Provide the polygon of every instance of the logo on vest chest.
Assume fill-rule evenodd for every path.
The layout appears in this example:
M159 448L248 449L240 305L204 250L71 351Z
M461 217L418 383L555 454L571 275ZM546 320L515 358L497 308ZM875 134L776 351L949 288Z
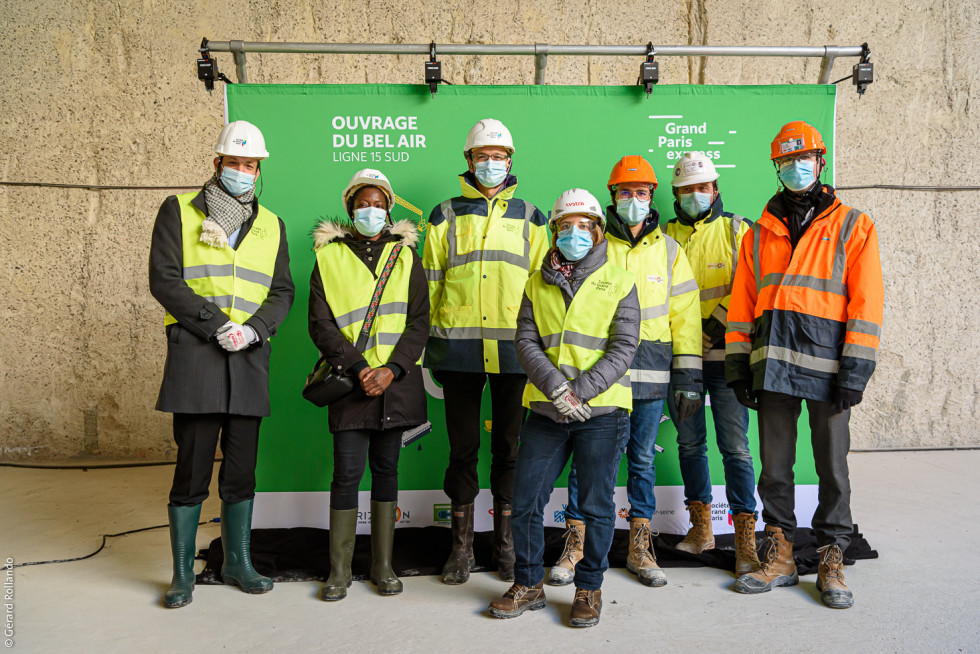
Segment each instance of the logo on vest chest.
M618 283L606 280L597 280L592 282L592 285L596 292L603 293L609 295L617 295L620 291L620 286Z
M262 226L254 226L249 230L247 237L248 236L252 236L259 240L263 240L269 237L269 230Z
M725 267L725 263L723 262L720 262L716 263L710 263L706 264L707 269L711 270L712 269L721 269Z
M646 278L647 282L661 284L665 282L665 278L661 276L657 275L647 275Z

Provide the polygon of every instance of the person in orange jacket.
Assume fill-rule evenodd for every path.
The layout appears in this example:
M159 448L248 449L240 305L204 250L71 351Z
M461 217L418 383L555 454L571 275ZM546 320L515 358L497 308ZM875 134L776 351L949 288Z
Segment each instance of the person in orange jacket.
M818 504L812 522L820 556L817 584L823 603L831 608L849 608L854 598L843 577L843 555L853 530L847 460L850 408L862 400L863 392L875 368L883 315L883 283L876 228L869 216L840 202L833 187L819 183L826 149L819 131L801 120L785 124L771 144L771 157L783 187L768 203L762 215L743 239L729 310L726 340L726 380L742 404L758 412L761 470L758 486L768 545L759 570L736 579L734 590L743 593L759 593L799 583L792 552L795 528L793 467L796 453L797 425L803 400L807 403L814 460L819 481Z

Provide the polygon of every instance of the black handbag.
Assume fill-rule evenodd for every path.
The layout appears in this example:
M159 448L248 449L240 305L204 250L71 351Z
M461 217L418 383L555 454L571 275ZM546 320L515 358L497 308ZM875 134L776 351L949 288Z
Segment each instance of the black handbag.
M344 397L353 391L355 384L354 377L340 374L321 356L308 376L302 392L304 398L319 407L324 407ZM372 296L372 300L364 319L362 328L355 346L358 351L364 352L383 291L402 247L399 243L394 248L382 271Z

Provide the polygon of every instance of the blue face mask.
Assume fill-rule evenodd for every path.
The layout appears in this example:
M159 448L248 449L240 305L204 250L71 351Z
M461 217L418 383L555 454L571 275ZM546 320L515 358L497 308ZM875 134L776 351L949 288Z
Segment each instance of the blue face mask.
M378 234L384 227L386 223L387 213L385 210L377 207L362 207L354 210L353 220L355 227L359 233L367 237L372 237Z
M571 229L560 231L556 243L558 248L563 256L570 261L579 261L591 250L594 244L590 232L573 226Z
M636 198L629 198L629 199L617 201L617 213L620 218L630 226L636 226L646 219L650 212L650 200L643 201Z
M785 187L791 191L798 192L803 191L810 187L816 180L815 170L816 168L816 163L812 161L798 160L785 163L779 167L778 177Z
M483 186L489 188L493 188L499 186L505 179L507 175L507 161L502 161L498 162L491 159L484 162L478 162L474 164L474 172L476 177Z
M712 194L708 193L693 192L679 195L679 204L682 210L692 218L696 218L702 213L709 210L711 206L711 200Z
M220 177L221 184L228 193L234 197L238 197L248 192L255 185L256 176L223 165Z

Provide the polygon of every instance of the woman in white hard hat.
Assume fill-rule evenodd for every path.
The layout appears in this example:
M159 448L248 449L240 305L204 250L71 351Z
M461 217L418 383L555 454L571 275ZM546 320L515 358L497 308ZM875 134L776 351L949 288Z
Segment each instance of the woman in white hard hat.
M320 596L328 602L345 598L352 578L351 568L358 510L358 488L368 459L372 477L371 500L371 529L372 561L370 577L381 595L400 594L403 586L391 567L398 484L397 469L403 431L426 422L426 398L419 363L429 329L429 301L427 284L416 248L419 236L412 221L390 221L395 196L387 179L379 170L366 169L356 172L341 195L350 223L323 221L314 231L315 265L310 281L309 334L324 359L339 374L356 378L354 391L329 405L329 429L333 436L334 469L330 500L330 573ZM362 336L365 318L374 313L368 332ZM374 296L383 283L380 298Z
M288 314L294 295L284 223L257 201L254 185L260 173L260 162L269 156L261 130L247 121L235 121L222 128L215 149L214 174L201 191L168 197L160 208L153 231L149 267L149 290L166 311L167 356L157 410L173 413L173 432L178 451L168 508L174 572L163 602L167 608L181 607L193 601L195 541L202 503L207 497L219 436L223 458L219 472L219 491L221 498L221 538L224 554L222 578L251 594L271 591L274 582L254 571L250 556L250 536L260 418L270 415L268 341Z
M636 351L639 337L640 317L634 274L608 263L602 206L588 191L573 188L559 196L551 214L552 246L539 270L528 280L517 320L516 346L518 358L528 377L522 402L531 412L522 430L515 471L512 527L516 552L515 583L501 598L492 602L488 610L493 617L510 618L545 606L543 557L544 545L542 515L557 478L574 452L578 474L579 507L588 528L583 557L574 570L576 591L570 619L571 626L597 625L601 608L601 585L614 530L615 512L613 496L620 458L628 435L632 394L627 371Z

